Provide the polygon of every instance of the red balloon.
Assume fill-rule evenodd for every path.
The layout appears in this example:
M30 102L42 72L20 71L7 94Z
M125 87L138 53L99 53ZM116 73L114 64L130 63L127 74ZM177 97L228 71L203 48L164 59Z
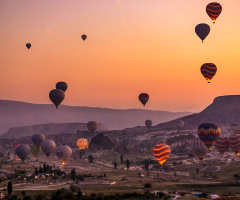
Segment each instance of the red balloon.
M149 95L146 93L142 93L139 95L139 99L141 103L145 106L145 105L148 101L149 99Z

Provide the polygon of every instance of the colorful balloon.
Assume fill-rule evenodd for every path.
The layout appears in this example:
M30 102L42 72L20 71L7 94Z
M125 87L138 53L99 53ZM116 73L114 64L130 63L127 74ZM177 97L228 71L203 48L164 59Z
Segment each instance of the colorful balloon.
M80 37L85 41L87 39L87 35L84 34Z
M66 91L68 87L67 83L63 82L58 82L56 85L56 89L60 89L64 91L65 92Z
M152 125L152 121L151 120L147 120L146 119L145 124L148 129L150 129L150 128Z
M216 149L223 155L225 151L227 151L229 147L228 138L229 137L223 136L219 136L214 146L215 146Z
M180 129L184 127L184 121L182 120L177 120L176 123L177 127L179 130L180 132Z
M219 3L215 2L211 2L213 3L209 3L206 8L206 11L209 16L213 21L214 24L217 18L218 18L222 11L222 7Z
M31 44L29 43L27 43L26 46L29 50L31 48Z
M146 93L142 93L139 95L139 99L141 103L145 106L145 105L148 101L149 99L149 95Z
M231 128L233 132L234 132L239 129L240 129L240 125L237 123L233 123L232 125L231 123Z
M53 102L56 107L57 109L58 107L64 99L65 98L65 94L63 90L59 89L55 89L51 91L50 90L49 97L52 102Z
M60 161L61 161L63 165L69 160L72 154L72 150L69 146L65 145L60 145L62 146L57 147L56 151L56 155Z
M204 77L205 77L208 82L209 84L211 80L216 73L217 72L217 68L215 64L211 63L206 63L202 65L201 68L201 72Z
M191 152L197 157L201 160L207 155L207 151L208 152L206 147L202 141L198 139L194 140L193 140L191 144Z
M94 121L90 121L87 123L87 127L89 131L93 134L97 129L98 128L98 124Z
M202 23L200 24L198 24L195 28L195 32L202 41L203 42L206 37L207 37L210 32L210 26L208 24Z
M221 134L221 130L220 129L216 124L212 123L202 123L198 128L198 135L200 139L206 146L208 150L210 150L214 144L215 144L217 140L219 135Z
M31 139L32 139L33 144L38 148L40 148L41 144L45 139L45 136L42 134L34 134Z
M229 141L229 145L235 153L239 156L240 154L240 134L234 134L234 133L230 135L229 138L228 143Z
M85 138L79 138L76 143L79 148L79 149L83 149L88 148L89 143L88 142Z
M43 152L46 156L50 156L53 151L55 150L56 146L55 142L52 140L44 140L41 144L41 148Z
M171 151L169 146L165 144L157 144L153 149L153 153L156 158L161 165L164 165L162 164L166 162L166 161L170 155Z
M15 150L16 155L23 161L29 156L30 152L30 147L27 145L21 144L17 146Z

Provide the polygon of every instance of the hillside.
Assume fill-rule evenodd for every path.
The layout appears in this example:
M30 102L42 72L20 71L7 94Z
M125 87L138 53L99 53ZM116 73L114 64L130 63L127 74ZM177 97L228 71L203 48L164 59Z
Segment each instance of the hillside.
M30 126L38 124L57 123L86 123L91 120L93 120L103 124L109 129L116 130L143 125L146 119L151 119L155 125L157 124L178 118L189 114L191 113L185 112L176 112L156 111L137 109L122 110L120 109L96 108L86 107L69 106L61 105L57 110L53 105L43 104L34 104L14 101L4 100L0 100L0 135L6 133L10 128L15 127Z

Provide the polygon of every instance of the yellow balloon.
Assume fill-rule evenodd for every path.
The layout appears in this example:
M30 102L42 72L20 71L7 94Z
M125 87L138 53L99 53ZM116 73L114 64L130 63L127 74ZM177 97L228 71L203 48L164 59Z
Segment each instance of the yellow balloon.
M88 148L89 143L88 142L85 138L79 138L76 143L79 148L79 149L83 149Z

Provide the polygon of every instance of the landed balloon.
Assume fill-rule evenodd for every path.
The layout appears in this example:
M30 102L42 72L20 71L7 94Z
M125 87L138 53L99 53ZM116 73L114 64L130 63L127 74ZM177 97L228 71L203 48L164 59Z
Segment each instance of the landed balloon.
M208 82L209 84L211 80L216 73L217 72L217 68L215 64L211 63L206 63L202 65L201 68L201 72L204 77L205 77Z
M26 145L20 144L22 145L18 145L15 150L16 155L23 161L29 156L30 152L30 147L27 145Z
M234 152L239 156L240 154L240 134L234 134L234 133L230 135L228 141L229 145Z
M214 24L217 18L218 18L222 11L222 7L219 3L215 2L211 2L213 3L209 3L206 8L206 11L208 15L213 21Z
M50 90L49 97L52 102L53 102L56 107L57 109L58 107L64 99L65 98L65 94L63 90L59 89L55 89L51 91Z
M240 125L237 123L233 123L232 125L231 123L231 128L233 132L234 132L239 129L240 129Z
M90 121L87 123L87 127L89 131L93 134L97 129L98 128L98 124L94 121Z
M39 148L35 145L33 145L35 144L31 145L30 150L32 154L35 158L37 158L41 152L41 148Z
M146 93L142 93L139 95L139 99L141 103L145 106L145 105L148 101L149 99L149 95Z
M72 150L69 146L65 145L64 145L57 147L56 151L56 155L60 161L61 161L63 165L69 160L72 154Z
M208 24L202 23L200 24L198 24L195 28L195 32L202 41L203 42L206 37L207 37L210 32L210 26Z
M29 50L31 48L31 44L29 43L27 43L26 46Z
M227 151L229 147L228 138L229 137L223 136L219 136L214 146L215 146L216 149L223 155L225 151Z
M58 82L56 85L56 89L60 89L64 91L65 92L66 91L68 87L67 83L63 82Z
M206 146L208 150L211 150L212 146L216 143L217 140L219 135L221 134L221 130L220 129L216 124L212 123L202 123L198 128L198 135L200 139Z
M79 149L83 149L88 148L89 143L88 143L87 139L83 138L79 138L76 143L79 148Z
M41 144L45 139L45 136L42 134L34 134L31 139L32 139L33 144L38 148L40 148Z
M84 34L80 37L85 41L87 39L87 35Z
M180 132L180 129L184 127L184 121L182 120L177 120L176 123L176 125Z
M206 147L202 141L198 139L197 140L193 140L191 144L191 152L197 157L201 160L207 155L208 151Z
M53 152L56 147L56 145L54 141L52 140L44 140L41 144L41 148L43 152L46 156L50 156L52 152Z
M170 155L171 151L169 146L165 144L157 144L153 149L153 153L156 158L161 165L164 165L162 164L166 162L166 161Z
M145 124L148 129L150 129L150 128L152 125L152 121L151 120L147 120L146 119Z

